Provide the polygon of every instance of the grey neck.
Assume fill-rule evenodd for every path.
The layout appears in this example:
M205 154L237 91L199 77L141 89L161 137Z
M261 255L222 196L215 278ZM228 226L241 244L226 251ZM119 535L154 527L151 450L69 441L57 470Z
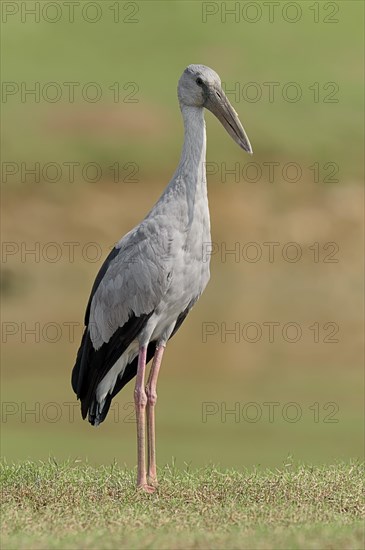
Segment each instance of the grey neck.
M182 104L181 108L184 124L184 143L179 164L169 184L166 188L158 202L149 214L150 215L156 210L163 210L168 209L169 212L176 211L175 222L187 231L192 226L194 219L198 220L204 218L209 225L209 215L207 195L206 172L205 166L206 158L206 136L204 114L203 108L183 106Z
M193 183L205 183L206 179L205 172L206 150L206 133L204 115L204 109L200 107L190 107L182 105L181 108L184 124L184 142L181 156L179 164L175 174L183 177L187 184L191 179L195 180ZM198 174L198 182L195 179Z

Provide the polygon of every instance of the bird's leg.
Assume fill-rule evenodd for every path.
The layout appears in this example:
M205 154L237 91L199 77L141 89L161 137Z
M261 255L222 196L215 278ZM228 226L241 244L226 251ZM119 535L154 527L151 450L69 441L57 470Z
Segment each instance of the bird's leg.
M147 400L147 431L148 453L148 480L151 485L157 486L156 456L155 443L155 406L157 399L157 395L156 388L159 371L161 364L165 346L161 345L156 347L156 349L146 388Z
M146 346L142 346L139 351L137 373L134 396L137 426L137 457L138 461L137 472L137 488L141 488L147 492L153 492L154 488L148 486L146 474L145 451L145 413L147 401L147 398L144 385L145 385L145 379L146 357L147 350Z

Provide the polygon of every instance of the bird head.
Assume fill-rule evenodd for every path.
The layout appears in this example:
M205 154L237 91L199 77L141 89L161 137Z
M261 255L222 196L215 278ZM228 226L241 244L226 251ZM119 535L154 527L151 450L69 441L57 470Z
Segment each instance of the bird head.
M178 97L181 105L196 107L204 107L214 114L237 144L247 152L252 154L252 148L248 138L235 110L230 103L222 88L220 79L217 73L213 70L206 66L193 64L188 66L183 73L178 84Z

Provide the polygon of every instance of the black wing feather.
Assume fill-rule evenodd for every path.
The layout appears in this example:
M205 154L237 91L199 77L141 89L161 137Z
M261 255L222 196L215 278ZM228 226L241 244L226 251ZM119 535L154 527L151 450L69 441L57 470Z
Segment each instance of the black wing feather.
M89 322L90 309L92 300L93 297L102 280L108 269L111 263L121 250L118 248L114 247L109 254L103 263L97 275L92 288L88 303L86 309L84 323L86 327Z
M137 317L132 315L126 323L121 327L117 329L108 342L103 344L98 350L95 350L91 341L88 324L92 299L108 269L111 263L117 256L120 251L118 248L114 247L106 258L99 271L93 285L86 309L85 318L85 329L82 338L81 344L77 354L75 365L72 372L72 387L77 396L81 401L81 406L82 418L86 417L88 410L91 410L95 397L96 388L103 378L136 337L143 328L153 312ZM129 381L124 377L125 381L123 385Z
M105 419L109 411L113 397L115 397L124 386L137 375L138 357L135 357L131 363L127 364L122 377L118 377L112 393L106 396L102 411L98 410L98 405L95 398L89 410L89 420L92 425L98 425ZM194 299L189 305L178 317L173 331L170 338L172 338L184 321L195 301ZM157 342L153 341L148 344L146 363L148 364L154 355Z
M98 385L107 373L141 331L153 312L139 317L132 316L122 327L118 328L109 341L105 343L97 350L95 350L91 341L88 328L86 328L83 337L72 376L72 385L74 390L81 402L81 407L82 417L85 418L90 407L95 398L96 389Z
M89 410L89 420L92 425L97 425L105 419L109 411L112 400L126 384L136 376L138 363L138 356L132 362L127 365L122 377L118 377L114 388L111 394L106 395L102 411L98 410L98 404L96 400L94 400L90 409ZM146 361L147 363L153 358L155 350L156 342L154 341L149 343L147 350L147 357Z

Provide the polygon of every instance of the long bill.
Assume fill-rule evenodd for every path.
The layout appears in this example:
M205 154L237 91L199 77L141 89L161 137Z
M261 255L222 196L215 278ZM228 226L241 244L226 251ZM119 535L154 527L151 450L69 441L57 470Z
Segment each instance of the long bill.
M240 147L250 154L254 153L253 152L250 142L236 112L230 103L227 97L221 88L214 87L210 89L204 106L215 115L229 134Z

